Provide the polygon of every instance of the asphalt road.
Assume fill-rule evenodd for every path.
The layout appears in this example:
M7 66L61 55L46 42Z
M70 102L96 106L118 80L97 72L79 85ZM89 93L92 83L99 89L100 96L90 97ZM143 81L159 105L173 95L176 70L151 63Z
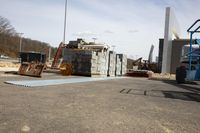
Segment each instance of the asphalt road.
M18 133L22 132L39 133L199 133L200 131L200 85L196 84L190 85L178 85L173 81L155 81L142 78L134 78L118 79L103 81L99 81L83 83L69 84L44 87L34 87L30 88L5 84L4 81L11 80L21 80L34 79L36 78L13 75L2 75L0 78L0 133ZM44 74L43 79L62 78L66 78L66 77Z

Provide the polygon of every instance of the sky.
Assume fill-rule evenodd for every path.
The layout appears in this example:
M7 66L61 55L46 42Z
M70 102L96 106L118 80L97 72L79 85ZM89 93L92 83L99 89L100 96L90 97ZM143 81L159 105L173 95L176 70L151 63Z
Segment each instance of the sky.
M200 11L197 6L200 5L200 0L68 0L67 9L67 18L66 39L66 43L70 40L75 40L78 38L83 38L87 41L93 41L93 38L97 38L96 42L106 44L119 53L125 53L130 57L135 59L141 57L147 59L152 44L155 46L154 51L154 59L158 52L159 38L163 38L164 34L165 12L165 7L170 7L174 10L181 32L181 38L188 38L189 36L186 31L189 26L196 20L200 18ZM24 33L22 37L30 38L34 40L38 40L49 43L52 46L57 47L63 39L64 15L64 10L65 0L0 0L0 16L7 18L19 33Z

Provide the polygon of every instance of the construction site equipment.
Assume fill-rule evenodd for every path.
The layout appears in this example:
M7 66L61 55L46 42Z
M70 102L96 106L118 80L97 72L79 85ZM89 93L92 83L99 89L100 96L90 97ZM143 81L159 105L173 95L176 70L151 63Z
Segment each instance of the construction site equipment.
M126 75L126 76L137 77L148 77L148 72L147 68L143 70L141 70L145 67L143 66L144 64L142 62L142 57L140 58L136 59L138 60L133 60L132 65L133 65L133 69L128 69Z
M21 52L20 55L21 63L20 67L18 71L18 74L23 75L37 77L41 77L41 75L43 71L46 67L46 55L42 53L34 52Z
M133 68L133 70L131 69L128 70L127 75L127 76L142 77L148 77L148 72L152 72L150 71L157 72L158 70L157 63L154 63L153 60L153 55L154 45L151 45L151 47L149 53L148 60L143 60L142 62L142 58L139 58L135 60L132 62Z
M45 64L41 63L42 64L33 62L31 63L27 62L23 62L20 67L18 71L18 74L22 75L31 76L37 77L41 77L41 75L45 67Z
M60 64L59 59L60 59L62 54L62 50L66 45L65 44L61 42L56 52L54 59L52 63L51 68L55 69L59 67Z
M73 71L72 65L68 63L62 63L60 66L60 70L62 75L69 76L67 75L72 75Z
M133 61L133 66L138 66L138 70L139 69L141 68L142 58L141 56L139 59L138 57L138 59Z
M191 81L196 80L200 80L200 40L196 39L196 40L193 39L193 35L196 33L200 33L200 25L198 26L196 25L200 23L200 19L198 19L191 25L187 31L190 35L190 41L189 50L188 47L184 46L182 51L183 53L184 59L182 59L182 63L185 63L186 65L181 66L176 69L176 79L177 83L184 83L186 79L187 80ZM189 61L184 61L187 60ZM185 52L186 51L188 52Z
M150 52L149 53L148 60L143 60L144 62L142 65L141 69L143 70L147 70L155 72L158 72L158 64L154 62L153 61L153 55L154 45L151 45Z
M127 66L127 59L126 55L122 54L116 54L114 51L112 52L109 51L109 46L104 44L99 44L92 42L88 43L86 42L82 39L78 39L75 41L71 41L66 45L62 43L59 46L53 61L51 68L55 68L60 70L63 75L69 75L74 74L72 75L91 76L104 76L116 76L114 75L120 76L125 75ZM58 61L61 57L62 55L62 61Z
M148 73L150 71L146 70L129 70L126 75L126 76L137 77L148 77L149 76Z
M157 72L158 70L157 63L155 63L151 60L153 60L153 55L154 45L151 45L151 47L149 53L148 60L143 60L142 62L142 58L138 58L138 59L132 61L133 69L130 69L128 70L126 75L128 76L137 77L149 77L149 73Z
M32 52L20 52L20 55L21 63L26 62L33 62L34 61L35 62L46 63L46 54L37 52L30 51Z
M62 59L62 54L63 48L70 47L70 45L65 45L65 44L61 42L57 50L53 61L51 67L53 69L59 69L62 75L68 76L72 74L73 72L73 68L72 64L63 62L64 61L60 59Z

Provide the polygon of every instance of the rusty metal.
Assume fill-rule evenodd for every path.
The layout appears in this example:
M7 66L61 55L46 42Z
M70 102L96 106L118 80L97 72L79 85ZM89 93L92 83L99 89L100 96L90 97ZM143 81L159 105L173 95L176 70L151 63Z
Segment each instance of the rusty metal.
M65 46L66 45L62 42L61 42L56 52L54 59L52 63L51 68L60 68L58 66L60 65L59 60L60 59L62 54L62 50Z
M148 73L150 71L146 70L133 70L128 72L127 72L126 76L135 77L148 77L149 76Z
M72 64L66 63L62 63L60 66L60 68L61 74L67 76L72 75L73 71L73 69Z
M45 64L41 63L36 63L32 62L32 63L27 62L23 62L20 67L18 71L18 74L23 75L37 77L41 77L41 75L45 67Z

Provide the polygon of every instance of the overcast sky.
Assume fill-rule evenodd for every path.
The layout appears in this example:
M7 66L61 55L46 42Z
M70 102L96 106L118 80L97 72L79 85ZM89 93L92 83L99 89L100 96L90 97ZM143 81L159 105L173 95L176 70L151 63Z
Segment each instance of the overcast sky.
M181 31L181 37L186 38L188 37L186 30L195 20L200 18L200 11L198 7L200 4L200 0L68 0L67 29L66 37L67 41L76 39L77 38L83 38L87 41L92 41L92 38L97 38L97 42L109 44L110 46L114 45L117 52L125 53L129 56L147 59L151 45L151 44L155 44L154 57L158 52L158 40L164 36L165 7L169 6L172 7L179 23ZM24 33L25 37L46 42L53 46L58 46L63 39L63 31L64 9L65 0L0 0L0 16L8 18L17 31Z

